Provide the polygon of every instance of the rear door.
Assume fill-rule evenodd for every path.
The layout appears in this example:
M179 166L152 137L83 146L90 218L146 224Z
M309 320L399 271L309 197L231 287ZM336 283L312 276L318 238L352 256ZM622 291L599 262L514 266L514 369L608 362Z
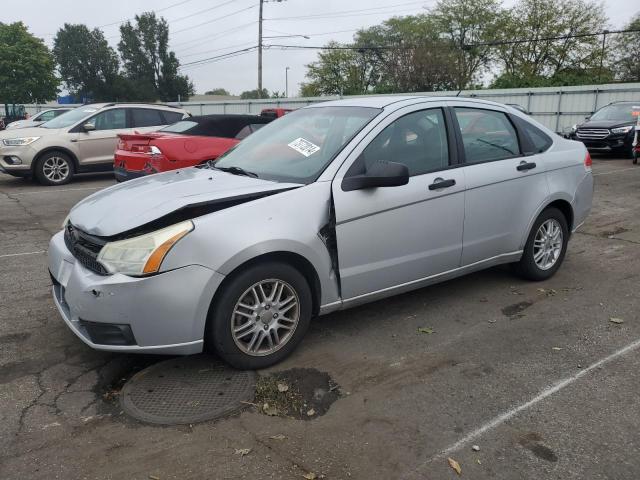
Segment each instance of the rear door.
M165 118L162 111L158 109L130 108L132 128L137 132L141 133L145 133L159 130L161 128L169 123Z
M449 102L453 119L457 125L456 130L466 183L464 232L462 262L463 266L500 256L516 253L522 248L521 243L533 214L548 195L548 186L545 174L546 167L542 156L527 150L525 140L506 111L501 108L461 102Z
M461 169L455 168L455 140L445 119L446 115L444 108L426 108L423 104L398 110L381 122L356 148L337 174L332 186L335 211L338 258L343 300L347 300L419 281L427 277L459 267L462 247L462 231L464 215L464 176ZM343 191L342 180L350 176L365 173L369 167L380 160L404 163L409 169L410 177L408 185L349 191Z

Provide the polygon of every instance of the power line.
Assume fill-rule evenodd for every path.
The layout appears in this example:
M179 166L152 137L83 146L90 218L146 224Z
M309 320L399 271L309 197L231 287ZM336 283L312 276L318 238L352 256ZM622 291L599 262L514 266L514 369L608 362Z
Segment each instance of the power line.
M237 14L254 8L258 5L251 5L251 6L241 9L205 22L185 28L172 32L174 34L182 32L189 30L221 20Z
M183 1L176 3L160 9L154 10L153 11L153 12L158 13L184 4L192 1L194 0L183 0ZM135 19L133 18L128 18L123 20L106 24L98 26L94 28L101 28L122 24L126 22Z
M252 44L254 44L254 40L249 42L245 42L240 44L232 45L226 47L203 51L201 52L193 53L186 55L181 55L180 58L184 58L191 57L204 54L218 52L216 51L221 51L229 49L236 48Z
M385 45L373 46L350 46L346 45L342 46L316 46L294 45L287 45L271 44L269 45L265 45L265 48L268 48L284 50L306 49L317 50L354 50L358 51L369 50L403 50L417 48L417 46L410 45L398 46Z
M354 16L359 15L363 12L366 12L374 10L386 10L398 7L419 4L425 4L424 0L420 1L416 1L398 4L362 9L340 11L336 12L307 15L283 17L265 18L265 20L275 21L278 20L298 20L303 19L326 18L331 18L347 16ZM377 12L372 14L394 13L392 12Z
M258 48L257 44L253 46L234 51L219 55L202 59L195 61L186 63L181 65L180 68L192 66L197 65L202 65L233 56L237 56L237 54L248 53Z
M255 20L223 31L212 34L210 34L187 41L171 45L175 48L180 46L207 39L214 39L224 35L231 32L239 30L248 26L256 24L258 20ZM196 45L191 47L187 47L185 50L198 47L201 45Z
M547 37L528 39L522 39L499 41L482 42L471 44L465 44L462 48L471 48L481 46L490 46L509 45L527 43L533 43L542 41L565 40L565 39L591 37L615 34L640 32L640 29L625 29L623 30L612 30L614 31L604 30L600 32L577 34L570 34L558 36Z
M354 32L363 29L364 27L360 28L335 31L330 32L312 33L305 33L304 35L311 37L328 35L342 33ZM274 33L278 33L288 35L293 35L293 34L276 30L264 28L266 29L263 30Z
M176 19L166 21L170 24L184 20L201 14L207 12L214 10L235 2L237 0L230 0L221 4L202 10L193 13Z

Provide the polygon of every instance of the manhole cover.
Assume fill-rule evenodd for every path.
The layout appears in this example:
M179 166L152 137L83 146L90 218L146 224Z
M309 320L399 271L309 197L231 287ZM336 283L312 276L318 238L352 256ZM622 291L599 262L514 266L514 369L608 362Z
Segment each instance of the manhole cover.
M121 402L124 411L135 418L147 422L159 424L186 424L200 422L224 416L244 406L242 402L253 401L255 388L255 372L234 370L205 355L198 356L180 357L155 364L137 373L122 388Z

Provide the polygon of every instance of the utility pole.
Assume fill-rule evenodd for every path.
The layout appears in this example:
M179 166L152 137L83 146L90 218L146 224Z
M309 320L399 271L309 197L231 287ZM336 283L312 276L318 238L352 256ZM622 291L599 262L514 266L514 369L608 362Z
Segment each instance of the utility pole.
M263 19L263 6L264 0L259 0L259 27L258 50L258 98L261 98L262 88L262 59L263 37L262 29Z
M600 60L600 64L598 76L598 83L602 83L603 63L605 55L606 39L607 35L609 32L608 30L604 30L602 33L603 36L602 41L601 55Z

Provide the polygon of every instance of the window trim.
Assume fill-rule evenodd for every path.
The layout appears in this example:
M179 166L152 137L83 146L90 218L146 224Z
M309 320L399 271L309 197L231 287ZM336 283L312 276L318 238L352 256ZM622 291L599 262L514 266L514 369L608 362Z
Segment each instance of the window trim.
M519 158L527 156L523 152L523 142L521 132L510 117L509 113L504 111L491 108L486 108L483 106L465 106L457 105L447 107L450 111L450 115L453 123L456 135L458 152L460 157L460 162L457 166L466 166L477 165ZM462 132L455 111L456 108L483 110L503 114L507 119L516 133L516 136L518 143L519 154L503 158L483 161L479 162L468 162L466 158L466 153L462 137Z
M345 191L343 185L344 180L351 177L350 172L358 162L361 155L376 138L388 127L404 117L429 110L440 109L443 118L447 142L447 153L448 158L446 166L428 170L414 175L410 175L409 178L419 177L437 172L445 171L459 166L457 162L459 158L457 151L457 146L455 137L449 116L447 111L448 109L444 104L437 106L430 106L426 108L413 110L395 118L385 125L367 144L347 169L340 183L342 191Z

